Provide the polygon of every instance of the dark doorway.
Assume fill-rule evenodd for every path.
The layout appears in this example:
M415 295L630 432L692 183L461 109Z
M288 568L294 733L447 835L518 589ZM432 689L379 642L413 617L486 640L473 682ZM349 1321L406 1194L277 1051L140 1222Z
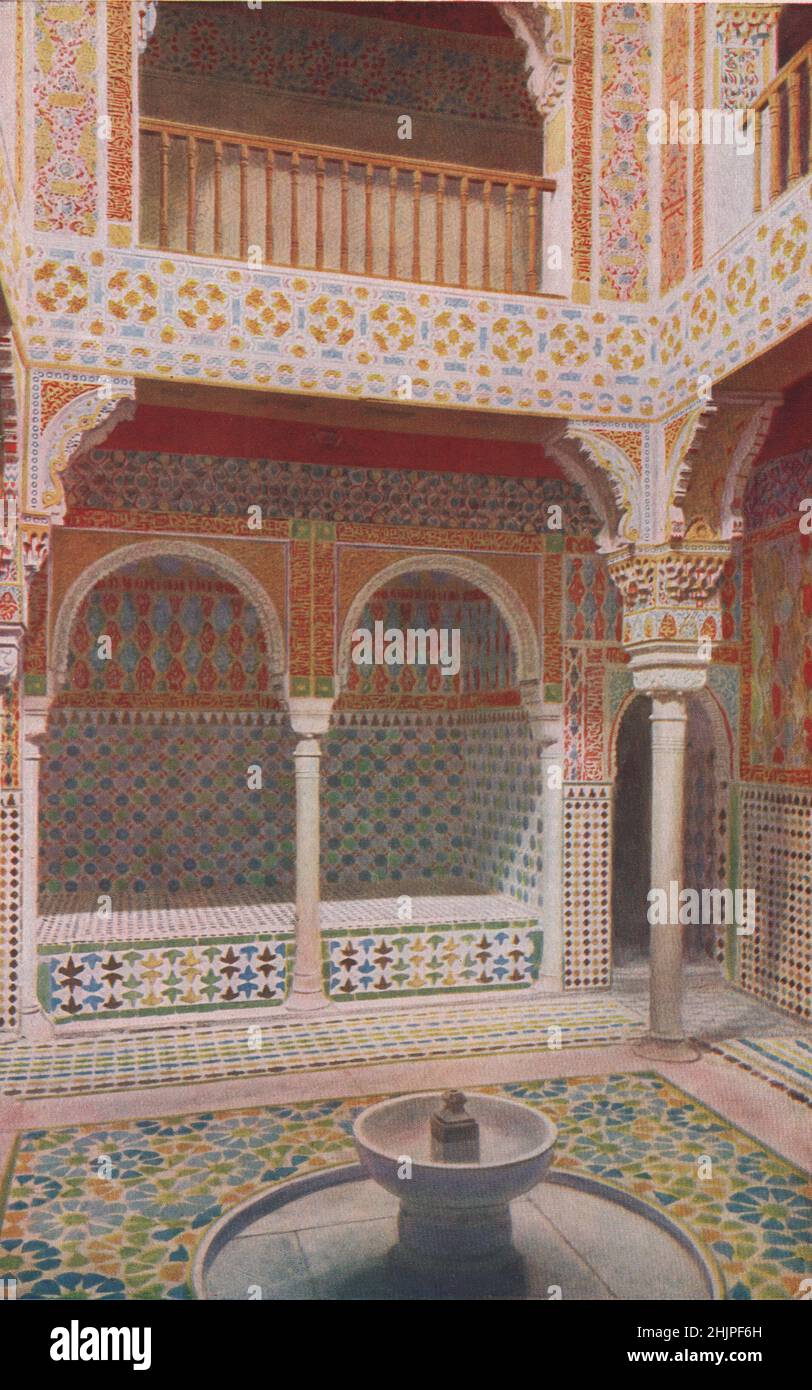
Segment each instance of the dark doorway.
M622 718L618 736L617 755L617 771L614 789L612 911L613 964L622 966L646 959L649 953L648 896L650 884L651 744L649 716L651 700L641 695L630 703Z

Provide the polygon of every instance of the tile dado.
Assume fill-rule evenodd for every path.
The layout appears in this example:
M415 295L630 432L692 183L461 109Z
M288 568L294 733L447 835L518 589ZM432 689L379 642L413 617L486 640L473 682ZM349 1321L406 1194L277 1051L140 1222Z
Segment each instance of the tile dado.
M39 948L38 993L43 1009L59 1025L93 1020L172 1015L284 1003L290 979L294 942L293 929L213 936L203 928L196 935L177 934L164 939L128 937L104 941L86 939L89 913L49 919ZM432 920L405 924L397 920L396 900L364 901L353 914L351 903L328 904L325 916L336 918L335 908L344 908L348 926L336 922L323 933L322 946L325 990L330 998L340 1000L506 990L528 987L538 978L542 936L538 921L492 920L496 910L515 905L498 896L483 899L480 920L461 920L452 899L438 899L452 905L448 913L424 911L431 899L411 899L418 917L451 917L451 922ZM175 914L161 910L155 914L166 932ZM82 939L61 943L52 939L73 929ZM283 907L292 924L293 907L276 904L277 916ZM177 915L184 925L195 914L185 910ZM227 916L239 917L246 909L224 910ZM477 898L459 899L471 903L475 913ZM150 914L131 914L143 922Z
M330 938L325 944L325 977L331 999L354 999L374 997L377 993L389 996L508 989L530 986L538 977L542 943L542 930L532 922L470 923L453 931L440 928L409 927L395 934L370 934L364 929L349 932L341 938Z

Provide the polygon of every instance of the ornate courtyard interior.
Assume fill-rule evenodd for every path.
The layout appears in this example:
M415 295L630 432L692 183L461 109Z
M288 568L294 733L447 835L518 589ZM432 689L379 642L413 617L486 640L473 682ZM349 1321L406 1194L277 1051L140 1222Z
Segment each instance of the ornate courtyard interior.
M352 1123L371 1102L431 1090L523 1102L558 1127L551 1172L512 1212L522 1251L544 1240L546 1276L505 1297L797 1300L809 1284L812 930L812 25L805 5L578 3L178 3L174 0L9 0L0 7L0 409L3 499L0 600L0 1270L18 1299L225 1299L386 1298L397 1201L357 1172ZM456 632L457 662L357 660L357 633ZM675 885L751 913L650 923L649 902ZM675 112L695 111L697 138L680 138ZM651 140L653 109L667 113L664 142Z

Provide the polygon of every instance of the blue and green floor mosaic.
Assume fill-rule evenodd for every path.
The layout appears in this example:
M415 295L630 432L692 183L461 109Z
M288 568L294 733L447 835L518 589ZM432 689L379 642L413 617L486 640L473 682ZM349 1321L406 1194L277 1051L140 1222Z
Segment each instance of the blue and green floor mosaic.
M353 1161L352 1121L367 1100L335 1100L178 1117L24 1132L16 1142L4 1183L0 1231L0 1275L16 1279L18 1299L189 1299L192 1295L189 1280L195 1250L209 1228L224 1212L273 1184ZM543 1109L559 1127L558 1169L597 1178L660 1208L689 1231L720 1268L728 1299L794 1299L811 1267L812 1196L804 1173L665 1080L651 1073L578 1079L555 1079L485 1088ZM697 1176L702 1158L710 1160L710 1177Z
M452 1012L446 1003L409 1008L368 1009L362 1014L345 1013L347 1006L333 1005L326 1013L304 1019L274 1011L273 1020L251 1019L239 1024L178 1027L114 1035L97 1033L66 1041L31 1045L18 1041L0 1046L0 1094L28 1098L67 1095L336 1069L378 1064L482 1056L524 1055L558 1046L565 1048L625 1043L641 1035L646 1029L641 1017L607 997L566 999L527 995L488 1006L481 1000L456 1003Z

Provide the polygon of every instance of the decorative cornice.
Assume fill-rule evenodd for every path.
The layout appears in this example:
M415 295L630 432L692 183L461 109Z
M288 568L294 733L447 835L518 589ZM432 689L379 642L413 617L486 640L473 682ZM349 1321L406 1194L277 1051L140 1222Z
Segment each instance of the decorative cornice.
M525 64L528 74L528 88L541 116L549 116L563 97L572 60L566 52L563 6L540 3L528 3L525 0L521 3L505 3L497 6L516 37L526 48Z

